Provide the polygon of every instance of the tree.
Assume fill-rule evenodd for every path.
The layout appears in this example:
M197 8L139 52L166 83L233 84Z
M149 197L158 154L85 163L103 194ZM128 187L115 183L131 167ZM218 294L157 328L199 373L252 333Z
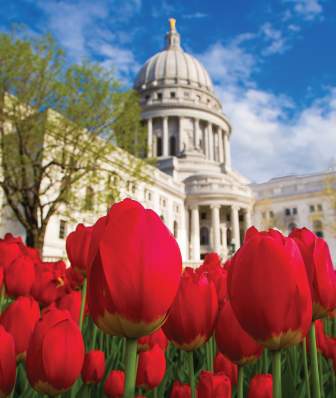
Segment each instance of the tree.
M72 204L78 205L80 191L84 184L91 186L91 180L103 176L114 175L112 152L117 151L116 144L121 144L123 150L123 164L129 174L135 178L141 176L143 161L131 155L144 154L146 146L145 133L140 121L140 109L135 91L123 91L118 82L110 71L91 63L69 64L63 51L59 49L50 35L31 39L26 35L14 31L10 34L0 33L0 128L1 174L0 183L7 203L15 217L24 227L26 234L26 244L42 249L47 225L51 218L64 204L70 214Z

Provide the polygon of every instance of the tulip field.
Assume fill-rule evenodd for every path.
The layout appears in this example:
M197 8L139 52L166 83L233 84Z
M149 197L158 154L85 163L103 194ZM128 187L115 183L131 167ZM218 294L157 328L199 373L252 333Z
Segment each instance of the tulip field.
M296 229L287 237L277 230L259 231L253 227L249 228L240 249L223 264L217 253L209 253L197 269L183 267L180 251L175 239L155 212L145 209L136 201L127 199L115 205L92 226L79 225L67 238L66 245L69 267L62 261L44 263L36 249L27 247L19 237L8 234L0 241L0 397L36 397L183 398L336 398L336 277L327 243L306 228Z

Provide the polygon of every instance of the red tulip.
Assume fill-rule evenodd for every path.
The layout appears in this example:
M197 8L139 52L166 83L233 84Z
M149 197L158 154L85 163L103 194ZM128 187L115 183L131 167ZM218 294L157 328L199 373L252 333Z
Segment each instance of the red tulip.
M6 291L9 296L14 297L29 295L31 291L35 278L35 266L34 262L30 257L25 255L21 255L15 259L12 263L6 267L4 275L5 279Z
M163 351L165 351L167 347L168 343L167 337L166 337L161 328L148 336L144 336L138 339L138 351L144 351L149 350L149 349L154 347L155 344L158 344Z
M150 334L161 326L174 299L179 285L182 266L180 251L176 241L157 214L151 210L145 210L140 203L129 199L125 200L112 206L107 216L99 219L93 228L89 263L93 262L88 276L88 304L91 315L98 327L108 334L136 338Z
M117 370L112 370L106 380L104 387L104 391L108 398L120 398L122 397L124 393L125 381L125 375L123 371Z
M228 377L223 374L218 374L214 375L213 373L206 371L201 371L197 388L198 398L231 398L232 395L231 390L231 383Z
M66 240L66 249L68 257L73 268L79 271L84 275L86 275L89 267L89 251L91 240L93 227L86 227L82 224L78 224L74 232L71 232L68 236Z
M231 385L236 385L238 380L238 366L234 363L228 358L224 355L222 353L218 352L216 355L214 363L214 372L217 373L223 373L230 379L231 383Z
M66 283L71 290L81 290L84 281L84 277L83 274L78 271L75 268L69 267L66 270Z
M253 377L250 382L248 393L248 398L272 398L272 386L273 384L272 379L272 375L270 374L258 374Z
M36 277L34 283L32 287L32 295L41 305L46 306L52 303L61 297L65 292L66 288L65 284L66 276L66 266L64 261L58 261L56 262L44 262L36 265Z
M0 325L0 397L5 397L9 396L15 384L16 374L16 363L15 346L13 338L11 334L9 333Z
M25 253L25 246L23 242L21 237L14 237L11 233L7 233L4 238L0 240L0 266L6 268L18 257Z
M310 289L306 271L300 252L294 240L285 237L278 231L271 230L267 232L257 233L246 241L233 258L233 263L229 271L228 282L228 289L232 307L239 322L245 331L262 344L270 349L275 350L299 343L307 335L312 319L312 306Z
M230 302L227 301L223 306L219 313L219 314L215 329L215 336L218 348L225 355L232 361L240 365L247 363L254 360L259 357L262 352L263 347L259 344L249 335L243 330L232 309Z
M309 278L312 295L313 305L313 320L327 316L328 312L336 308L336 276L334 271L330 253L327 243L323 239L318 237L312 232L306 228L296 229L289 235L295 240L298 245L304 260Z
M205 274L198 273L187 267L183 274L179 290L170 311L166 322L163 326L163 330L167 337L179 348L188 351L194 350L199 347L211 337L218 311L218 304L217 295L214 283L208 280Z
M82 370L81 375L84 383L86 384L90 383L97 384L103 379L105 371L105 352L98 350L93 350L85 354L84 364Z
M29 342L35 326L40 317L40 310L37 302L32 297L19 297L8 306L1 316L0 321L1 325L14 337L16 355L18 359L25 357Z
M41 393L53 396L57 395L64 391L68 390L75 382L79 376L83 365L85 348L80 330L67 311L59 310L55 308L44 310L41 320L36 325L29 344L26 361L27 376L34 389Z
M62 310L68 310L71 315L73 320L78 324L79 324L81 305L82 300L82 296L81 291L73 291L71 292L66 294L59 299L57 303L57 307Z
M170 396L170 398L191 398L191 390L190 385L186 384L183 384L176 380L177 381L174 381Z
M139 387L147 389L152 389L158 386L161 382L164 376L166 369L166 363L164 351L156 344L154 347L147 351L144 351L139 354L139 357L137 373L136 384Z

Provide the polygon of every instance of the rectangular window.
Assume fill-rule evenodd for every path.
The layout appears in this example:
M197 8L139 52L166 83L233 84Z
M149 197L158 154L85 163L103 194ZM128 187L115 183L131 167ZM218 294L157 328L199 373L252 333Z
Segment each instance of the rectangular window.
M162 100L162 93L158 93L157 96L158 100Z
M59 239L65 239L66 235L66 228L67 224L65 220L60 220L59 229Z
M285 214L286 216L290 216L291 212L292 211L288 208L285 209Z
M293 208L292 211L293 215L297 215L297 208Z
M309 208L309 209L311 213L315 211L315 206L314 205L310 205Z
M171 98L175 98L176 97L176 93L174 92L170 92L170 96Z
M269 217L272 218L274 218L274 212L272 211L269 212Z
M206 212L201 212L201 218L202 220L206 220L207 217L205 216L207 216Z
M317 206L317 210L320 211L322 211L323 207L322 209L322 204L318 204Z

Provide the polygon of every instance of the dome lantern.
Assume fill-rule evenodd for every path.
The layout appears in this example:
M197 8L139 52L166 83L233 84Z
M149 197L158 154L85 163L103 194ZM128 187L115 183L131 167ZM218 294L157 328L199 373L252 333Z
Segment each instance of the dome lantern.
M181 50L180 43L180 36L176 29L176 21L173 17L169 19L170 26L170 30L166 35L166 50Z

